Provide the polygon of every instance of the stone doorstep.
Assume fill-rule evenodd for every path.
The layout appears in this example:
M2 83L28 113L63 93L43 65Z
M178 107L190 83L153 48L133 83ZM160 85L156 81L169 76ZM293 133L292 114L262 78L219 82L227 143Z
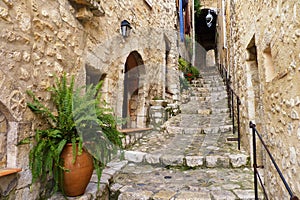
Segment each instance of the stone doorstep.
M172 155L154 154L136 151L125 151L124 156L125 154L125 158L128 162L139 163L144 163L152 165L172 166L176 167L176 166L199 167L218 168L216 167L231 168L237 168L244 167L249 165L249 156L241 153L239 154L230 154L222 156L220 155L195 156Z

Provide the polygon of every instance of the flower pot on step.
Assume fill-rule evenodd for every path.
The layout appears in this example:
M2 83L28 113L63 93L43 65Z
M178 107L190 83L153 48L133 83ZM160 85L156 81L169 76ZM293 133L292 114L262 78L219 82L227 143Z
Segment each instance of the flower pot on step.
M93 173L93 159L91 155L86 151L82 148L82 153L81 155L77 155L75 163L73 163L72 144L66 144L62 152L61 157L63 159L64 163L64 168L67 169L63 172L62 183L62 188L64 192L67 196L78 196L84 194L84 193ZM76 154L78 150L79 149L76 149Z

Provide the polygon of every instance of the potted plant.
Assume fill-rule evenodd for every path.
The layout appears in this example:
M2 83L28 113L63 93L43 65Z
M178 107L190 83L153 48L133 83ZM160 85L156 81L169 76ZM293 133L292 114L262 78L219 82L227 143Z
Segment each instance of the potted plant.
M191 65L191 63L190 63L184 59L183 58L179 58L178 62L179 64L179 71L180 69L183 73L186 80L190 82L195 79L199 77L199 71L196 67Z
M32 172L32 182L40 181L46 182L53 177L54 183L54 187L53 192L55 192L60 188L62 192L68 196L77 196L83 194L94 169L98 176L98 185L100 181L101 174L106 162L110 159L112 154L117 152L117 146L121 146L121 139L122 135L117 130L116 123L112 114L104 107L104 103L101 99L101 94L100 90L102 82L95 86L92 85L74 90L74 77L68 82L65 73L61 78L57 78L54 86L50 88L52 106L46 106L37 98L33 92L29 91L27 92L33 101L28 103L28 107L36 114L46 121L46 128L41 130L36 130L35 141L29 155L30 168ZM84 166L90 173L83 176L81 169L74 169L78 166ZM62 184L64 183L75 184L74 188L75 192ZM75 176L76 180L66 180ZM82 173L78 176L73 174L75 172ZM78 186L79 182L84 182L82 186ZM80 160L83 160L84 164L79 164ZM86 180L78 180L81 176ZM67 157L72 157L69 162Z

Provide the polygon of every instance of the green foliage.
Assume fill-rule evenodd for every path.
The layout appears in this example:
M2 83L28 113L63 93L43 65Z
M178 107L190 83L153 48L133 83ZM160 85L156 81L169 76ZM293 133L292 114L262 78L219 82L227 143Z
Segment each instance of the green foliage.
M180 70L184 73L184 77L189 81L190 81L198 77L199 77L199 71L196 67L191 65L191 63L187 62L185 59L181 58L180 57L178 61L179 65L179 70ZM183 83L184 85L184 82Z
M195 0L194 3L194 12L196 17L199 17L201 12L201 9L202 5L200 4L200 0Z
M164 99L160 96L156 96L151 100L162 100Z
M50 88L53 109L51 110L47 107L30 91L26 93L32 98L32 102L27 103L28 107L36 114L42 117L48 123L48 128L43 130L36 130L35 139L35 143L31 149L29 157L33 183L39 180L45 183L49 178L53 178L55 183L53 192L57 192L61 176L63 170L69 170L63 168L62 161L60 157L62 150L67 143L72 143L73 159L74 163L76 160L76 156L82 154L82 148L84 148L94 157L94 167L97 173L99 182L105 164L111 159L113 153L117 153L117 147L121 147L121 142L122 134L118 132L116 121L110 109L106 108L106 104L101 99L101 94L100 90L103 82L101 82L95 86L91 85L74 90L74 77L68 82L65 73L61 78L57 78L54 86ZM28 138L27 138L19 144L28 143ZM78 154L76 154L76 145L78 145Z

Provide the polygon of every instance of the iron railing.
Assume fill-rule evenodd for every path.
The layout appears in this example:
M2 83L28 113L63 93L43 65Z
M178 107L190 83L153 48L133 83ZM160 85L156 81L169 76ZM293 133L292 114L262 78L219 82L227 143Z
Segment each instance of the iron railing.
M256 134L258 137L262 145L266 151L273 164L276 169L276 170L285 186L285 187L288 192L290 196L290 200L299 200L299 199L292 191L284 177L276 162L262 138L258 131L256 129L256 125L250 121L249 125L252 130L253 142L253 158L254 178L255 196L255 200L258 200L258 178L260 183L260 184L264 193L264 195L267 200L269 199L266 192L262 179L257 169L261 167L257 166L256 146Z
M228 104L230 112L230 117L232 120L233 130L233 134L237 133L236 132L236 127L237 129L238 137L233 139L229 139L232 141L238 141L238 149L240 150L241 137L240 132L240 108L241 102L239 97L234 91L231 87L230 84L231 84L230 77L227 70L223 65L219 64L218 68L221 76L223 79L224 83L225 83L228 96Z

